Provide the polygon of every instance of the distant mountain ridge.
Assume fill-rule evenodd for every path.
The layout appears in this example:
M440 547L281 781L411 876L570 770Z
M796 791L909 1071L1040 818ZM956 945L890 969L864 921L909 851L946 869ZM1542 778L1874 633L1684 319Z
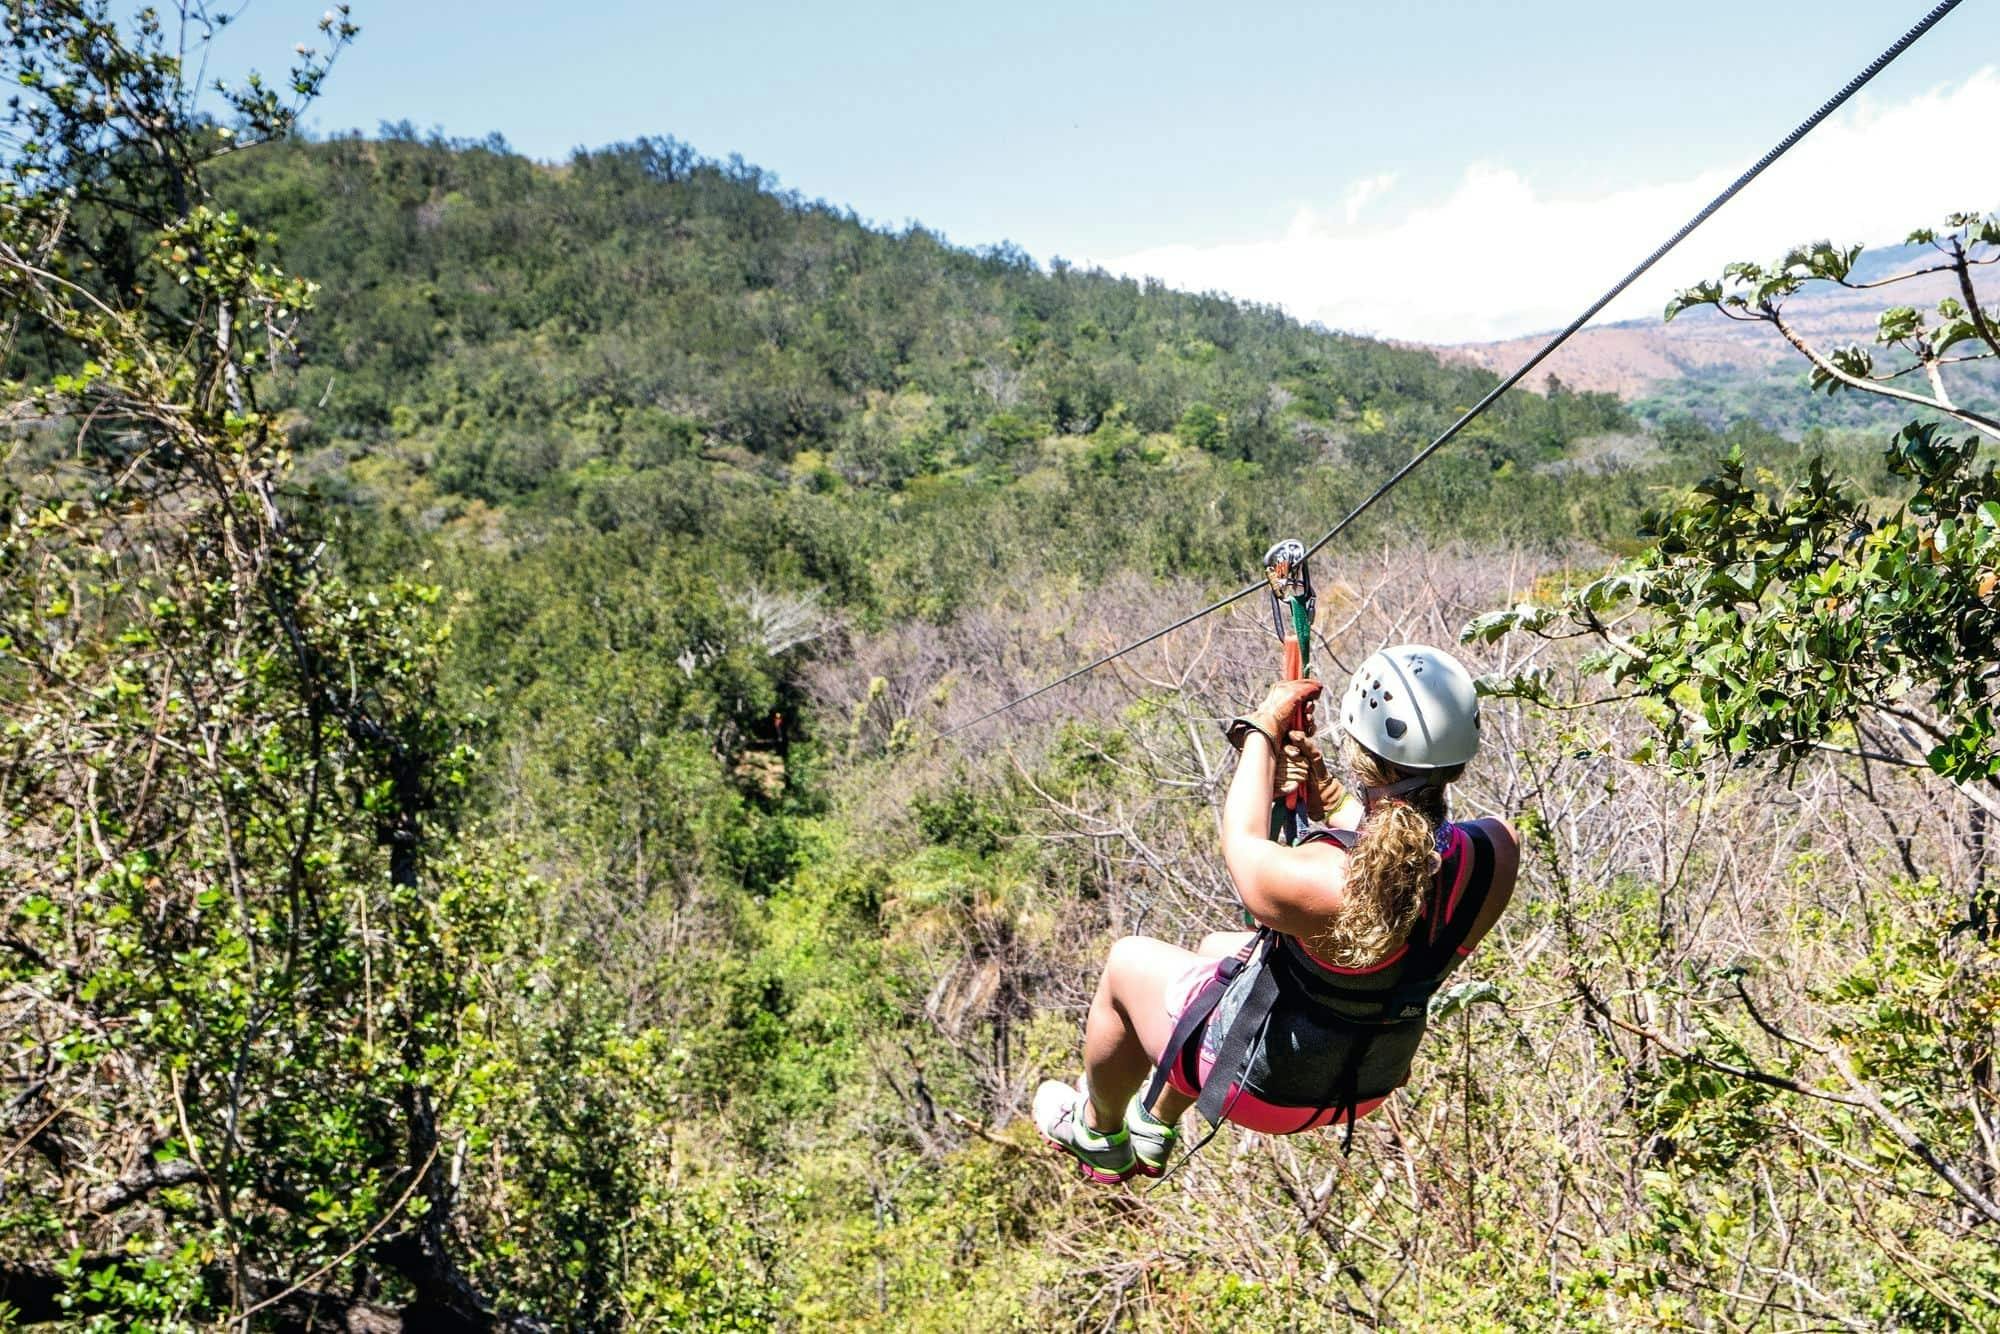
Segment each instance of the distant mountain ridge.
M1648 398L1686 379L1767 381L1775 375L1805 375L1805 363L1768 324L1734 321L1709 308L1685 313L1669 324L1653 317L1590 327L1574 335L1542 368L1573 389L1613 392L1628 401ZM1951 274L1934 274L1886 289L1858 291L1815 282L1786 302L1787 321L1817 345L1873 344L1877 315L1889 305L1930 305L1958 290ZM1506 375L1542 345L1547 332L1499 341L1431 346L1442 358L1469 363ZM1883 247L1864 253L1857 265L1855 278L1867 282L1925 266L1937 256L1928 246ZM2000 305L2000 276L1988 271L1975 289ZM1529 387L1542 390L1546 379L1539 373Z

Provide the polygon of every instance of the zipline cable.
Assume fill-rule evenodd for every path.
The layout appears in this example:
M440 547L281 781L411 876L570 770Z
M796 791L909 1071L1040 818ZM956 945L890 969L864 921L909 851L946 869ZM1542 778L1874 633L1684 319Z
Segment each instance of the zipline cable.
M938 737L940 741L958 732L967 730L1089 673L1113 660L1159 639L1266 587L1262 580L1195 611L1171 624L1123 646L1059 678L1018 697L967 722L956 725L940 733Z
M1677 230L1674 234L1415 455L1306 549L1308 557L1318 552L1388 494L1656 264L1960 4L1963 0L1943 0ZM939 741L994 718L1267 587L1261 579L1170 624L1124 645L1063 676L939 734Z

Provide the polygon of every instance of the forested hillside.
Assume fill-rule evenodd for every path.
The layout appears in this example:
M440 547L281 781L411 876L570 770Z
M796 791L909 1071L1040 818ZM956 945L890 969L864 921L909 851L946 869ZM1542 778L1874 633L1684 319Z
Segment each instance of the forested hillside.
M1036 1080L1074 1074L1079 1023L1106 946L1133 931L1189 942L1238 918L1214 829L1228 755L1218 730L1277 670L1263 610L1249 603L965 736L938 733L1250 578L1273 537L1316 535L1496 381L1489 372L1298 325L1277 312L879 228L667 139L533 163L496 142L299 137L294 109L243 93L231 136L189 112L170 45L45 15L7 49L45 71L90 51L122 101L27 100L36 149L10 165L3 231L13 428L0 455L0 927L0 1326L332 1328L1984 1328L2000 1317L1993 1024L2000 1009L1986 835L1996 761L1985 688L2000 502L1978 448L1922 432L1788 441L1755 424L1642 423L1606 394L1512 394L1320 562L1321 672L1332 681L1384 641L1458 641L1503 694L1461 811L1513 816L1530 844L1517 903L1439 1009L1412 1082L1353 1137L1224 1134L1158 1190L1086 1188L1024 1119ZM1613 696L1573 643L1611 640ZM1951 232L1987 257L2000 223Z
M488 146L362 139L277 147L244 162L223 181L224 197L278 232L288 268L330 277L300 348L307 367L283 389L306 466L436 527L505 510L568 521L585 530L699 537L871 608L950 611L969 585L1026 558L1036 573L1131 568L1234 578L1275 527L1308 527L1491 386L1492 377L1382 344L1309 332L1274 312L1035 263L1015 250L957 251L919 229L887 235L827 206L783 194L755 167L706 161L672 140L616 147L546 169ZM1625 530L1642 488L1614 480L1603 497L1576 494L1546 472L1574 442L1630 429L1608 396L1511 399L1415 497L1411 511L1435 531L1460 523L1545 544Z

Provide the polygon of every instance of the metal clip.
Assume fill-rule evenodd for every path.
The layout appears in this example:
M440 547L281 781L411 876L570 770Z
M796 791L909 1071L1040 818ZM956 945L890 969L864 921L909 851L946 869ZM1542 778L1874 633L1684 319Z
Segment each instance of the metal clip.
M1289 614L1291 602L1300 601L1305 609L1305 623L1310 625L1316 611L1316 598L1307 563L1306 548L1298 539L1284 539L1274 544L1264 556L1263 565L1273 601L1274 628L1281 640L1291 633L1293 623Z

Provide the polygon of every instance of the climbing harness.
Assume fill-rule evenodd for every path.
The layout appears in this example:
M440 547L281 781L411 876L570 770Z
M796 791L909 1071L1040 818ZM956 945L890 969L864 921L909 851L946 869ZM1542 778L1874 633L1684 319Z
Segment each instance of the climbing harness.
M1943 0L1708 203L1655 250L1479 400L1308 547L1303 552L1307 558L1319 552L1467 427L1636 281L1952 11L1963 0ZM1081 677L1117 659L1247 597L1266 586L1262 581L1250 584L1136 640L1126 644L1046 684L939 733L938 741L966 731Z
M1338 969L1314 957L1301 940L1263 927L1237 955L1223 961L1181 1012L1142 1100L1149 1108L1178 1073L1182 1087L1195 1089L1195 1109L1209 1125L1203 1139L1188 1150L1190 1156L1208 1143L1241 1097L1255 1097L1266 1107L1298 1111L1298 1130L1342 1123L1344 1149L1350 1149L1360 1105L1385 1096L1403 1083L1427 1026L1429 1001L1453 971L1493 884L1497 856L1490 835L1476 825L1448 826L1449 854L1430 884L1420 923L1403 949L1369 970ZM1349 830L1316 827L1306 830L1304 841L1328 841L1351 851L1356 836ZM1207 1076L1199 1073L1203 1046L1214 1052Z

